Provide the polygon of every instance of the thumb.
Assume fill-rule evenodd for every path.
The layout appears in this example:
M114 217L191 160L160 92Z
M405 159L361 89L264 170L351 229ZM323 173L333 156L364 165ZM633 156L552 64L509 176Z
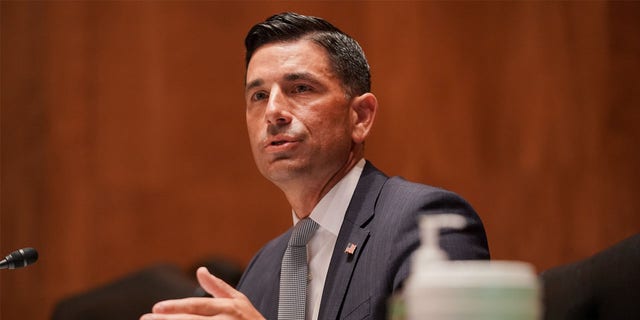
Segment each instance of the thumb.
M201 267L197 269L196 275L199 283L202 288L208 293L217 298L231 298L236 297L240 293L222 280L216 277L212 274L205 267Z

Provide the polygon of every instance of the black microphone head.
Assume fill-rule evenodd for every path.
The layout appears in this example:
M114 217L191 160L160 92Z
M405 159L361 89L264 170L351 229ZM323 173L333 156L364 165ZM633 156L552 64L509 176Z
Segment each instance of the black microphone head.
M32 264L37 261L38 257L38 253L34 248L30 248L30 247L17 250L11 253L4 258L0 263L0 269L12 269L24 267L28 265Z

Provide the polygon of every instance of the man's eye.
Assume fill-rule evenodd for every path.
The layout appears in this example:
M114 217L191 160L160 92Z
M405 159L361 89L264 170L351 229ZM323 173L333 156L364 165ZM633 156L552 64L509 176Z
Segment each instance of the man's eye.
M267 99L268 97L267 93L263 92L257 92L253 94L252 99L253 101L257 101Z
M311 87L306 85L296 85L293 91L296 93L301 93L311 91Z

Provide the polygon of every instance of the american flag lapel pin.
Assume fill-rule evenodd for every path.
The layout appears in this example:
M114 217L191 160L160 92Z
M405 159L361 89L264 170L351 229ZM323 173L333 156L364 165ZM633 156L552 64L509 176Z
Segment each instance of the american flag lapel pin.
M353 255L357 247L357 245L353 243L349 243L344 252L350 255Z

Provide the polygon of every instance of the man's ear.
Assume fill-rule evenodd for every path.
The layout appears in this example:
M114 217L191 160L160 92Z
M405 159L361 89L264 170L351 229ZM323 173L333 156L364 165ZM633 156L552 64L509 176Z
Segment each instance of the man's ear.
M378 106L377 98L371 93L366 93L354 98L351 105L353 131L352 132L352 138L355 143L363 143L365 139L368 135L373 124Z

